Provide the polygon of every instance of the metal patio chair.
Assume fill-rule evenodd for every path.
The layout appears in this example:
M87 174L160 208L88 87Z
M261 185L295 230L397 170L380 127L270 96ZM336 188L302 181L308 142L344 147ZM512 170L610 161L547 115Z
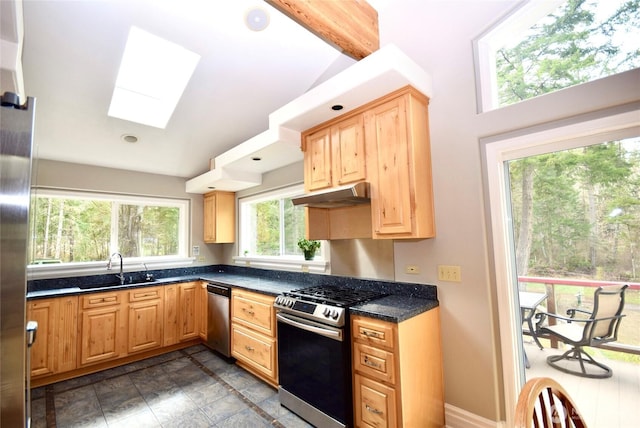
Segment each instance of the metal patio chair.
M552 379L544 377L530 379L524 386L519 395L515 413L515 428L586 428L586 423L571 398L561 385Z
M568 317L544 312L539 312L535 315L537 320L536 327L536 334L545 335L552 339L557 339L573 347L561 355L555 355L547 357L547 364L563 372L590 378L607 378L612 376L612 371L608 366L596 361L584 351L583 347L597 347L605 343L616 341L619 325L622 318L626 291L628 285L619 286L602 286L597 288L594 294L593 310L591 312L575 308L567 310ZM560 324L552 325L542 325L546 318L550 320L560 320ZM591 371L586 369L591 367Z

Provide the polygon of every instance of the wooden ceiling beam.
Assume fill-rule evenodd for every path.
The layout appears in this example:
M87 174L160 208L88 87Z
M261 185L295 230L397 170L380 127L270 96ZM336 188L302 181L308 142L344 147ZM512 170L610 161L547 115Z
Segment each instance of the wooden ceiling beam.
M327 42L335 46L354 59L359 60L379 49L379 32L377 11L364 0L264 0L268 3Z

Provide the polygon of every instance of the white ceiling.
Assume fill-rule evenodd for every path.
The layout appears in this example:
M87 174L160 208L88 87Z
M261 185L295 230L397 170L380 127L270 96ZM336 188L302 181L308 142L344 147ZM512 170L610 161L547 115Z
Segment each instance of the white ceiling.
M26 94L37 98L35 145L37 156L41 158L192 178L209 170L209 160L270 129L268 116L323 82L355 64L354 60L342 54L261 0L23 0L24 27L23 71ZM129 29L133 25L182 45L202 57L166 129L159 129L108 117L107 112L119 64ZM466 44L518 1L514 0L392 0L369 0L370 4L378 9L381 29L381 44L395 43L425 70L441 67L428 62L432 52L446 50L448 44ZM245 14L257 6L269 12L270 26L261 32L250 31L244 23ZM279 156L295 161L301 159L299 149L290 145L278 152ZM136 135L140 141L134 144L125 142L120 137L126 134Z
M26 95L37 97L37 114L35 138L38 156L42 158L186 177L192 177L209 169L209 159L266 130L269 114L314 86L327 70L337 66L338 71L354 62L262 1L252 0L217 1L134 0L129 1L42 1L25 0L23 4L25 33L23 60ZM166 129L159 129L109 117L107 112L126 38L132 24L183 46L202 57ZM270 26L261 32L250 31L245 24L245 14L255 6L268 10ZM120 139L123 134L135 134L140 141L132 145Z

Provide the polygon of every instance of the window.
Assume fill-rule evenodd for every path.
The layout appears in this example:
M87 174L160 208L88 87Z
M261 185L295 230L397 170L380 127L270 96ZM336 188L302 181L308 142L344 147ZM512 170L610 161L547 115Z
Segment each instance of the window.
M478 39L475 44L480 86L478 90L481 111L487 111L558 90L636 68L640 66L640 53L636 40L640 39L640 17L637 1L611 0L604 2L596 0L570 0L564 1L527 2Z
M54 265L99 262L102 266L112 253L118 252L130 263L151 263L162 260L186 258L189 201L141 197L46 190L38 190L32 194L30 231L31 241L29 257L29 265Z
M287 188L239 199L240 244L238 248L239 255L236 261L262 267L277 267L284 270L287 264L293 264L298 266L304 261L303 253L298 247L297 243L299 239L305 237L305 211L303 207L294 206L290 199L303 193L303 185L298 185ZM312 264L324 265L323 249L321 245Z

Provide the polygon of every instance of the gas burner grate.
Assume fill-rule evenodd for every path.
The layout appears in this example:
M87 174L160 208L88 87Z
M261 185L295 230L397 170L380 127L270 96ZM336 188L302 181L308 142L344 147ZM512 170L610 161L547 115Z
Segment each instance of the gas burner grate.
M330 304L341 307L346 307L372 299L381 296L381 293L369 290L361 290L323 285L308 287L294 290L286 294L291 296L313 301L317 303Z

